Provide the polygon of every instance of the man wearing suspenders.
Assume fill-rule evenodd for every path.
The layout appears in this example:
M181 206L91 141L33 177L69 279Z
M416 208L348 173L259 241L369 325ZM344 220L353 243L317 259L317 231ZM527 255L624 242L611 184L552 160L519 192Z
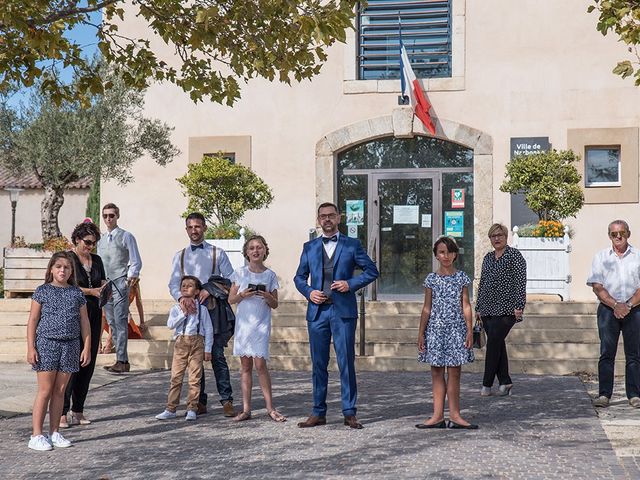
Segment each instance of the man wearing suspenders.
M223 250L205 242L204 238L207 227L204 216L199 213L191 213L186 219L186 231L190 239L190 245L174 254L171 277L168 285L172 297L178 302L185 313L195 313L196 303L193 299L181 298L180 293L180 280L185 275L191 275L196 277L205 285L211 275L220 275L228 279L233 272L233 268L226 254ZM225 416L235 416L229 370L224 351L227 341L226 335L214 331L214 339L212 351L212 365L218 391ZM205 391L205 375L203 370L200 397L198 407L198 414L206 413L207 395ZM208 301L209 293L206 289L202 289L199 296L199 302L205 305Z

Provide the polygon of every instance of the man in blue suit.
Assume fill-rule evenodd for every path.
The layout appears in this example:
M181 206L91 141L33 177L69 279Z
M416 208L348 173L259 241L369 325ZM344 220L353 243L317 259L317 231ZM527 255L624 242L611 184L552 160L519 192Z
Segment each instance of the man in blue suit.
M355 331L358 312L355 292L375 280L380 273L357 239L349 238L338 232L340 214L337 206L331 203L322 203L318 209L318 220L323 232L322 236L304 244L300 262L294 280L297 289L309 302L306 316L308 328L312 366L313 396L314 404L312 414L306 421L298 423L299 428L313 427L326 424L328 374L327 370L332 336L338 365L340 372L342 404L345 425L355 429L363 428L356 418L357 391L355 365ZM362 268L362 273L353 277L355 267Z

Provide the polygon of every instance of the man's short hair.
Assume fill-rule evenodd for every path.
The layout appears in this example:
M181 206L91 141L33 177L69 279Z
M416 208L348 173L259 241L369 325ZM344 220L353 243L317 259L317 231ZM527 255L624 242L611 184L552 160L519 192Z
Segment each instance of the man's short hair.
M206 221L204 216L201 213L197 212L192 212L186 217L185 221L185 225L188 224L189 220L199 220L202 224L204 226L206 225Z
M623 220L619 219L618 219L611 222L608 227L608 233L610 233L612 224L613 225L616 224L622 225L625 229L626 231L630 233L630 228L627 222Z
M107 209L111 209L115 211L117 217L118 215L118 218L120 214L119 212L119 208L113 203L108 203L104 205L102 209L102 212Z
M340 213L338 206L333 203L329 202L325 202L321 204L320 204L317 210L317 214L319 215L320 209L329 207L333 207L336 211L338 213Z

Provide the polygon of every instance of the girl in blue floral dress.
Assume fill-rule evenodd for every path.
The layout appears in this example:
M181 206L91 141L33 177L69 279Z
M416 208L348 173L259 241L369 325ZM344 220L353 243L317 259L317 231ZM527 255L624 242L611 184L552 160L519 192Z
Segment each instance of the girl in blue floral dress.
M469 299L468 285L472 282L465 273L455 269L454 264L459 250L455 240L449 237L441 237L434 243L433 252L440 264L440 268L427 276L424 283L425 295L418 336L419 361L431 364L433 396L433 415L421 424L416 425L417 428L451 428L478 429L477 425L470 424L460 416L460 385L461 365L472 362L474 358L472 347L472 310ZM450 421L445 421L444 414L445 398L448 398ZM445 379L445 368L448 374Z
M43 451L71 446L71 442L63 437L58 431L64 402L64 393L71 375L89 364L91 359L91 336L85 296L80 289L76 286L72 258L65 252L58 252L53 255L48 265L44 284L38 287L33 294L27 328L27 360L37 373L38 388L33 407L32 426L33 432L27 447L36 450ZM43 435L43 422L48 409L49 413L49 436Z

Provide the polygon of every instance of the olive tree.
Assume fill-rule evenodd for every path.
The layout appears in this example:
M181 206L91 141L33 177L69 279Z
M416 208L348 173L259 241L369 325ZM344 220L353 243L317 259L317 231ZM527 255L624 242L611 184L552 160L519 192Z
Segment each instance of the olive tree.
M91 96L89 108L83 108L79 101L64 101L58 106L49 95L38 89L34 90L27 105L23 108L10 106L6 100L0 103L0 162L16 173L34 173L44 188L44 197L41 204L41 222L43 241L61 236L58 221L58 214L64 202L64 193L68 185L82 178L112 179L124 184L131 181L131 166L146 153L159 165L166 165L180 152L170 141L171 127L155 119L146 118L143 114L143 93L128 87L115 76L107 73L106 77L113 83L113 88L102 94Z

